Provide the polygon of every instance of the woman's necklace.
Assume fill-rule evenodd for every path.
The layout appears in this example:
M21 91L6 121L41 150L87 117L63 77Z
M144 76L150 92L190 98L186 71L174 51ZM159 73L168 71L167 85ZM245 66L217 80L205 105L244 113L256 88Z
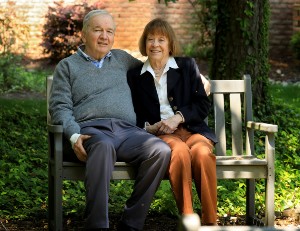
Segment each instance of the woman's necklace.
M159 78L161 75L166 65L162 66L161 68L157 69L153 68L155 75L156 78Z

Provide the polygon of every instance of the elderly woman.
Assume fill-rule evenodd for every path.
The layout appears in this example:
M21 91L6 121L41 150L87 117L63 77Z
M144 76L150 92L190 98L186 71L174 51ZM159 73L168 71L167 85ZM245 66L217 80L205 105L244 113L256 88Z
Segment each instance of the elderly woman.
M137 125L156 135L170 145L172 152L170 165L168 171L168 175L179 212L183 215L193 214L192 186L193 178L202 207L202 225L215 225L217 217L217 190L216 167L216 159L213 153L214 145L217 142L215 136L204 121L209 112L211 104L206 94L196 62L191 58L175 57L178 53L178 43L174 32L170 25L164 20L158 18L149 22L145 28L139 42L139 48L142 55L148 57L145 63L139 67L129 71L127 75L129 85L131 89L133 102L137 118Z

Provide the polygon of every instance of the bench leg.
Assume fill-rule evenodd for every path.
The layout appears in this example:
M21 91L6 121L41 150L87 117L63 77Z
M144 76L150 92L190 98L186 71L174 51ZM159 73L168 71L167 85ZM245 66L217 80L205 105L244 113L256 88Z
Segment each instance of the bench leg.
M275 181L275 137L274 133L268 133L265 140L265 144L266 156L268 163L267 175L266 182L266 200L265 198L266 206L266 212L265 210L266 224L268 226L274 226L275 212L274 199L275 187L274 189Z
M246 182L246 224L249 225L253 225L253 221L255 218L255 180L253 179L247 179Z
M49 167L48 182L48 230L51 231L61 231L63 230L63 226L62 215L63 217L62 210L62 181L61 174L59 174L56 177L51 174L51 168L49 164L48 169Z
M273 227L274 225L275 214L274 197L274 175L274 170L273 172L269 171L268 176L266 180L266 188L265 209L266 226L270 226Z
M52 230L53 226L52 228L54 217L54 192L53 194L54 187L54 183L53 176L51 176L51 168L49 164L48 167L48 224L49 230Z

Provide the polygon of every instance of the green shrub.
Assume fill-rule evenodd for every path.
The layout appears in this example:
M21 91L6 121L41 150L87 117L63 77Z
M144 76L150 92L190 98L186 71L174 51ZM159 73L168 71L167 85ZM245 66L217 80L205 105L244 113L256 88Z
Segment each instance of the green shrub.
M27 113L23 108L16 104L9 107L1 103L2 107L0 114L0 151L1 155L0 164L0 175L3 177L0 181L0 217L15 218L21 219L30 216L41 217L45 217L46 212L47 184L47 139L45 131L46 127L45 121L46 116L33 108L30 109L31 113Z
M191 57L198 58L206 60L211 60L213 55L213 45L215 37L215 31L217 20L217 0L195 0L197 1L190 2L194 9L193 16L197 18L197 22L191 30L197 31L197 36L193 38L191 43L183 46L183 54Z
M73 5L69 5L65 6L60 0L59 2L55 2L55 7L49 7L48 12L46 16L46 23L44 24L43 35L43 41L41 45L44 47L44 53L49 55L50 60L54 63L56 63L62 59L74 53L77 49L78 45L80 45L81 41L80 33L82 28L82 24L83 18L85 14L94 9L105 9L101 1L91 5L88 4L87 1Z
M300 59L300 31L292 35L290 43L291 45L291 47L297 59Z
M9 86L6 82L2 82L0 73L0 86L4 86L5 85L7 87L1 87L0 90L0 95L1 93L22 92L37 92L41 93L45 92L45 82L46 76L50 75L52 72L51 68L48 70L44 68L43 70L27 70L21 66L19 65L10 65L12 66L8 69L10 74L9 82ZM1 64L1 59L0 62Z

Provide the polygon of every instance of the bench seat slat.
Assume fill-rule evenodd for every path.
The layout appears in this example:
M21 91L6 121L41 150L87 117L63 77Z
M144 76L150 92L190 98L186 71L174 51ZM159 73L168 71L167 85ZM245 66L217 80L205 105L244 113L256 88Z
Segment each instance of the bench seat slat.
M217 165L237 165L235 164L242 165L266 165L267 163L268 162L264 159L260 159L252 157L242 156L235 156L237 157L229 156L218 156L216 157L217 161L216 160ZM69 162L63 162L63 167L76 168L84 168L85 166L85 164ZM116 162L115 167L116 168L120 168L124 167L126 170L126 167L132 167L134 168L135 167L131 165L124 162Z
M217 179L250 179L265 178L267 173L266 172L265 167L268 163L264 160L253 159L243 160L217 160ZM112 180L129 180L135 179L136 174L136 170L134 167L127 164L123 162L121 162L116 166L113 172ZM84 180L84 174L85 170L84 165L80 164L72 164L74 165L69 164L68 166L64 166L63 175L63 179L78 180Z

